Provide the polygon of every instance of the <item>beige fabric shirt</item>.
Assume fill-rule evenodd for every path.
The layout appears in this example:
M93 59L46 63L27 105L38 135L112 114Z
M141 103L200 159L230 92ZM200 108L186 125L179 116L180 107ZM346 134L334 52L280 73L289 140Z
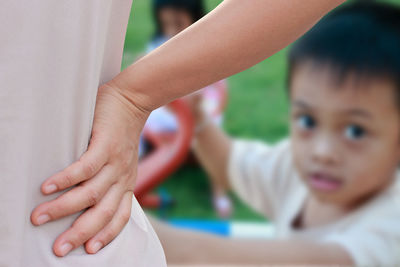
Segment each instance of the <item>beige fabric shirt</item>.
M350 254L358 266L400 266L400 175L398 175L394 184L384 192L358 210L344 218L323 227L301 230L293 229L292 223L301 210L309 191L300 179L294 167L292 158L290 140L285 140L273 146L253 141L237 140L233 142L233 147L230 157L228 169L230 182L235 192L250 206L273 221L275 225L277 239L305 239L317 242L335 242L344 247Z
M87 148L91 130L97 87L119 73L126 28L131 6L131 0L0 0L0 6L0 198L0 266L143 266L165 266L165 260L160 243L139 205L134 198L131 219L120 235L110 244L95 255L87 255L82 247L74 251L66 258L58 258L52 254L52 245L57 236L67 229L78 215L71 216L36 228L30 222L30 212L39 204L56 196L44 197L40 192L40 185L45 179L76 161Z

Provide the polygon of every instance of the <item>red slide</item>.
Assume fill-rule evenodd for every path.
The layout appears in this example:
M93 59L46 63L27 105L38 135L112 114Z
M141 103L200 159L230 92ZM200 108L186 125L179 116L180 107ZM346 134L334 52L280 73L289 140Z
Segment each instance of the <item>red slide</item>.
M179 99L172 102L168 105L176 117L178 127L177 131L161 133L148 130L143 131L145 138L151 143L154 148L153 152L141 159L139 163L138 170L137 182L134 193L139 202L143 207L152 208L157 208L161 206L161 198L157 195L149 193L158 186L186 161L190 146L194 128L193 118L189 108L184 99ZM222 113L225 107L227 98L227 88L226 81L222 80L212 85L217 95L217 104L211 112L212 116L218 115Z
M159 197L154 195L148 195L153 189L159 185L181 165L185 160L189 150L193 132L193 119L189 108L183 99L178 99L168 105L175 115L178 123L178 130L172 135L165 137L153 136L156 134L149 132L145 132L145 137L151 141L156 140L154 152L144 157L140 162L138 168L138 177L136 186L134 192L136 197L141 205L147 207L158 207L160 203Z

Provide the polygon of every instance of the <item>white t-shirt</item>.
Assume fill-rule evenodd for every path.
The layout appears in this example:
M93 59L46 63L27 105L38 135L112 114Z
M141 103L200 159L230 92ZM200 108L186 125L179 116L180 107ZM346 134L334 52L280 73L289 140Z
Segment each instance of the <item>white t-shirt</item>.
M292 223L301 210L309 191L300 179L295 169L292 158L290 140L285 140L272 147L259 142L240 140L235 140L233 146L228 167L229 179L234 191L250 206L273 221L275 225L277 239L305 239L323 243L332 242L339 244L347 250L358 266L400 266L400 175L398 175L393 185L371 201L353 213L339 220L328 225L305 230L293 229Z
M34 266L144 266L166 266L162 248L157 237L136 200L133 200L131 219L118 237L95 255L88 255L81 246L62 259L57 257L52 253L52 246L57 236L69 228L78 215L77 214L37 227L33 226L30 221L30 213L37 205L55 198L58 195L43 196L40 191L41 184L49 177L73 163L86 151L90 135L98 86L112 78L119 73L126 29L131 7L132 0L0 0L0 183L0 266Z

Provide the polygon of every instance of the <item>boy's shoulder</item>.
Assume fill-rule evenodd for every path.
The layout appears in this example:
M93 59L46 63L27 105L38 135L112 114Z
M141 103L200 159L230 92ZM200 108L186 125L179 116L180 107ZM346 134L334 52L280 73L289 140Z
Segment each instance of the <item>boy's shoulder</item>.
M368 203L364 207L365 210L370 209L374 209L374 213L369 213L372 217L376 217L380 214L388 214L390 217L395 216L400 220L400 208L399 210L400 204L400 171L397 171L396 176L393 182L386 189L376 196Z
M281 139L276 142L272 142L270 143L263 140L258 139L242 138L232 138L234 150L233 148L230 153L242 152L240 151L252 149L259 153L267 154L274 153L272 154L290 153L291 142L290 138L286 137Z
M253 172L251 174L257 176L262 179L272 179L271 175L276 178L280 176L288 177L294 175L295 169L293 162L291 150L291 142L289 138L282 139L275 143L270 143L260 140L252 140L241 138L236 139L233 139L232 148L230 152L230 161L244 170L247 169Z
M228 172L231 180L242 180L247 183L251 181L259 185L256 190L275 190L283 194L301 185L294 163L292 155L291 143L290 139L286 138L273 144L269 144L263 141L258 140L234 139L232 144L232 148L230 152L229 168Z
M303 196L306 190L299 178L293 162L290 140L286 138L281 140L274 144L269 144L263 141L242 139L234 139L232 143L232 148L230 152L228 167L228 178L233 191L243 200L257 211L272 219L281 213L281 204L291 202L294 195L297 200L299 196Z

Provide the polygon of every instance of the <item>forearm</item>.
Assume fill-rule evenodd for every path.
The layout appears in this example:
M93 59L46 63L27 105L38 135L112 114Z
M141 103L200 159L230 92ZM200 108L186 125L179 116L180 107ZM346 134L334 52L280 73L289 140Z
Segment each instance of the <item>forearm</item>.
M201 248L197 247L197 251L202 251L198 259L198 263L216 263L244 264L290 265L333 265L348 266L353 265L353 261L347 252L341 247L335 244L320 244L315 242L300 240L247 240L219 238L219 240L205 240L205 236L202 241Z
M229 156L232 144L230 137L225 134L222 129L217 126L210 121L196 134L194 141L193 150L195 154L202 166L206 171L212 181L214 187L224 190L229 189L228 176L227 172L228 166Z
M162 46L129 67L111 82L118 88L136 105L148 110L152 110L169 102L174 99L187 94L214 82L241 71L263 60L292 42L307 30L319 19L330 10L342 3L345 0L282 0L278 1L272 0L225 0L223 3L205 17Z
M218 241L221 239L213 235L195 232L188 230L178 229L156 219L150 217L149 219L160 240L166 256L168 265L171 264L175 264L206 263L207 259L200 259L205 255L200 251L196 250L207 246L208 242Z
M283 241L269 240L254 240L232 239L218 237L213 235L178 229L153 220L152 224L157 233L164 248L168 263L173 264L274 264L333 265L352 265L353 263L351 258L345 250L339 246L334 244L321 244L314 242L299 240L287 240Z

